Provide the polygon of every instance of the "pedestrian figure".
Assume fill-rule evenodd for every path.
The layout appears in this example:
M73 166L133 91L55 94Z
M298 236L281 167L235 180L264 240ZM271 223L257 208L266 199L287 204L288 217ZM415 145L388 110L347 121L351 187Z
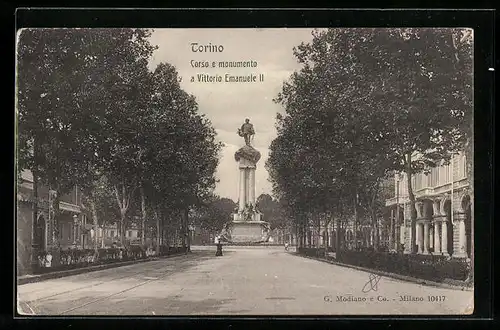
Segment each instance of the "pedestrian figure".
M220 238L217 236L214 241L215 241L215 243L217 247L216 256L223 256L222 249L222 243L220 242Z
M51 256L50 251L45 257L45 267L50 268L51 266L52 258L52 254Z
M285 251L288 251L289 249L289 244L287 243L285 243Z

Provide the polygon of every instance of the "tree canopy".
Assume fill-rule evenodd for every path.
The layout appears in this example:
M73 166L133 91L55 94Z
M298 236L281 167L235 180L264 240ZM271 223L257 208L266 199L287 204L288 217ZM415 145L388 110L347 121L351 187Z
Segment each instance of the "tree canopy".
M277 138L272 142L270 156L267 164L275 195L286 200L296 213L319 212L339 213L340 209L359 207L360 195L376 195L382 179L394 171L405 172L410 176L449 159L450 155L461 148L468 135L467 124L472 112L472 52L470 31L461 29L364 29L332 29L314 32L312 42L296 46L294 54L303 67L286 81L275 101L284 107L285 113L277 115ZM412 197L410 182L410 199L414 209ZM416 215L411 218L414 225Z
M23 29L18 36L18 68L17 72L18 108L18 170L31 169L36 178L62 195L76 184L82 187L97 209L102 198L112 199L120 213L120 231L122 240L133 200L142 197L143 218L147 217L147 210L156 210L163 214L186 210L208 197L215 186L215 175L221 144L215 141L216 134L210 122L199 110L195 98L182 90L175 67L167 63L161 63L151 72L148 67L151 56L156 47L149 42L150 29ZM101 190L103 177L110 189ZM53 206L59 208L57 199Z

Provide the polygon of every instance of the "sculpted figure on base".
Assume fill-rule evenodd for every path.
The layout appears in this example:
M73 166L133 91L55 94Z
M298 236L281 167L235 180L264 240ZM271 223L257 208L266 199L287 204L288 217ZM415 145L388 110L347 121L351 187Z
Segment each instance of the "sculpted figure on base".
M251 124L249 118L245 119L245 122L238 131L238 135L244 137L245 141L245 143L247 146L251 146L250 145L251 136L252 138L255 134L253 124Z

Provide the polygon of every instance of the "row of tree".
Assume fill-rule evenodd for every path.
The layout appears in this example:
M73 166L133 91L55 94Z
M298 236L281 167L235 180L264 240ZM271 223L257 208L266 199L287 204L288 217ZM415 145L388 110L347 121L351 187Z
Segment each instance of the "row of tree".
M70 191L76 184L83 189L84 203L96 227L101 222L98 217L113 218L113 213L117 213L120 237L123 242L132 204L136 205L142 220L142 239L144 243L146 219L155 219L157 234L175 228L186 234L188 212L191 207L201 203L211 194L216 182L214 174L218 163L218 155L222 145L216 141L216 134L209 120L199 112L195 98L181 89L177 72L171 64L161 63L152 72L148 66L155 47L149 43L150 30L125 28L121 29L25 29L18 34L17 101L18 119L17 164L18 170L31 169L34 180L34 201L38 200L37 186L42 183L58 193L52 202L54 226L54 237L58 237L58 222L60 218L59 197ZM39 209L34 202L34 220Z
M472 136L472 34L470 30L456 29L368 29L333 29L313 32L313 41L294 48L294 54L303 67L285 83L275 102L283 105L286 113L277 115L277 137L271 144L270 157L266 164L273 184L274 194L284 201L303 241L304 232L310 221L319 226L321 217L326 225L337 218L337 232L341 232L342 219L352 215L356 225L365 214L371 221L375 233L379 233L378 222L385 197L380 191L389 175L400 172L407 174L411 215L412 251L415 252L416 208L411 179L412 174L425 171L443 161L449 161L451 154L465 148L468 152L469 169L471 162L470 147ZM335 244L340 248L340 234ZM374 235L376 249L379 235Z

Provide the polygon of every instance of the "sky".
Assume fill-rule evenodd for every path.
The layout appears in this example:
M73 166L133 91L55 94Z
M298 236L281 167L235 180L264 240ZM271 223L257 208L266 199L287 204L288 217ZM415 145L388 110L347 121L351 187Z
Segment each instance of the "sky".
M264 166L269 154L269 146L276 135L275 120L277 112L283 112L282 106L272 101L281 90L284 83L294 71L300 70L301 66L293 55L293 47L312 41L312 29L260 29L154 29L150 39L151 43L158 46L150 62L151 70L162 62L167 62L175 66L182 80L180 84L185 91L195 96L198 103L200 112L205 114L211 121L217 133L218 140L224 143L216 175L219 180L215 192L222 197L238 200L238 189L239 171L233 154L244 145L244 139L237 135L237 130L244 122L245 118L249 118L256 131L252 146L261 152L262 157L258 163L255 177L256 183L256 196L265 193L272 194L272 188L267 171ZM208 61L211 67L213 61L257 61L257 67L235 68L198 68L193 68L193 61ZM236 76L254 74L259 81L259 74L264 74L264 80L252 83L234 82L224 82L226 73ZM223 52L193 52L193 44L204 45L223 46ZM197 74L221 75L222 82L208 83L198 82ZM190 81L193 75L196 81Z

